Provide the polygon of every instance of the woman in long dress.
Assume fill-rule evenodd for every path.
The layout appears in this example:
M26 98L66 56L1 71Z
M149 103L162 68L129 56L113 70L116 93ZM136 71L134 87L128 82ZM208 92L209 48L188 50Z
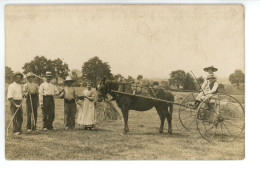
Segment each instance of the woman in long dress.
M80 126L81 125L85 126L85 130L90 129L90 130L94 127L95 123L95 114L94 99L95 99L93 91L91 89L91 85L89 82L87 85L87 89L84 90L82 94L84 97L84 99L83 100L78 102L80 105L77 122Z

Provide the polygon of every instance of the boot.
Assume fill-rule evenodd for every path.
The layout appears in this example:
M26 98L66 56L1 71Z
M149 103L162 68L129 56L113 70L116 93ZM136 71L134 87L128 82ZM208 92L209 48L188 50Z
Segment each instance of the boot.
M202 101L196 100L195 101L195 108L197 109L199 105L201 102Z

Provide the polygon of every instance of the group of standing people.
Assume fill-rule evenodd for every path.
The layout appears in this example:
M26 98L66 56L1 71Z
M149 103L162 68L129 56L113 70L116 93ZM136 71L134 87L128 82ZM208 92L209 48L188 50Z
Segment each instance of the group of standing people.
M75 129L75 118L77 111L77 104L79 105L79 109L78 113L77 122L79 125L84 126L86 130L94 128L95 122L95 109L94 105L95 95L92 89L90 81L87 84L87 88L83 91L81 96L78 96L74 87L72 87L73 80L68 76L64 82L64 87L60 92L55 85L51 83L52 77L52 72L46 72L45 81L39 86L33 82L35 75L30 72L26 75L27 81L22 88L21 83L23 78L23 74L17 71L14 75L14 82L8 86L7 97L10 102L10 108L12 117L13 127L13 133L17 135L22 132L23 115L22 102L23 98L26 98L26 105L27 123L26 128L28 132L36 130L37 121L38 115L38 107L40 106L42 110L43 120L43 130L53 130L53 124L55 117L55 105L54 96L58 96L64 99L64 121L65 129Z

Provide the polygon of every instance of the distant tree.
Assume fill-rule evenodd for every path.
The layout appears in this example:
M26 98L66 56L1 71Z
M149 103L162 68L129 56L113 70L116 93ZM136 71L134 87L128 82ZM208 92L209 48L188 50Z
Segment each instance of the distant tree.
M235 72L231 74L230 73L229 80L230 81L232 85L237 86L235 87L239 88L240 84L244 84L245 79L243 78L245 78L244 73L240 70L235 70Z
M27 63L26 62L22 68L24 69L24 73L32 72L37 75L42 77L43 76L47 73L45 72L48 71L52 72L54 78L56 78L56 82L58 83L58 77L60 77L64 79L68 76L69 69L67 64L65 63L60 59L59 58L52 61L53 60L48 59L43 56L39 57L40 56L36 56L31 62Z
M7 66L5 66L5 81L9 83L11 82L14 74L13 69L12 71L11 67Z
M197 78L197 80L200 85L203 84L204 80L205 79L201 76Z
M32 72L37 75L42 77L43 76L45 75L46 71L52 71L52 65L51 60L46 60L48 59L43 56L39 57L40 56L36 56L31 62L27 63L26 62L22 68L25 71L23 71L25 74L29 72Z
M139 75L138 74L137 79L143 79L143 75Z
M106 62L102 62L102 60L98 58L100 57L95 56L83 64L82 68L82 72L83 76L87 78L87 79L92 81L92 82L96 87L98 81L104 77L110 79L114 76L112 76L109 64Z
M221 94L222 93L225 91L225 87L224 84L220 83L218 86L218 90Z
M185 78L183 84L183 89L188 90L195 90L196 89L194 80L190 73L186 73L185 76Z
M182 70L178 70L176 71L172 71L170 74L169 84L172 85L176 86L178 90L179 88L181 88L179 87L184 85L184 83L186 76L185 72Z
M64 62L59 58L57 59L56 59L52 61L51 62L51 71L53 75L56 79L56 83L58 83L58 77L62 77L60 78L64 79L68 76L69 72L68 64Z
M81 71L77 69L73 69L72 71L71 69L71 75L72 79L76 80L82 77L82 72Z
M161 86L165 88L165 89L169 89L170 86L168 81L161 81Z
M74 81L72 85L75 86L79 86L83 85L82 72L81 71L77 69L73 69L72 71L71 69L71 77Z

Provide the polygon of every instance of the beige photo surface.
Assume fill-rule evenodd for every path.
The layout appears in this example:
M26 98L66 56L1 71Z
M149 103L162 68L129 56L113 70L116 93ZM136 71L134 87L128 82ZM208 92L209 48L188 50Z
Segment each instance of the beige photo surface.
M245 158L245 140L244 131L245 115L244 111L245 103L245 77L245 10L243 5L238 4L218 5L145 5L5 5L5 127L6 131L5 146L6 159L11 160L240 160Z

